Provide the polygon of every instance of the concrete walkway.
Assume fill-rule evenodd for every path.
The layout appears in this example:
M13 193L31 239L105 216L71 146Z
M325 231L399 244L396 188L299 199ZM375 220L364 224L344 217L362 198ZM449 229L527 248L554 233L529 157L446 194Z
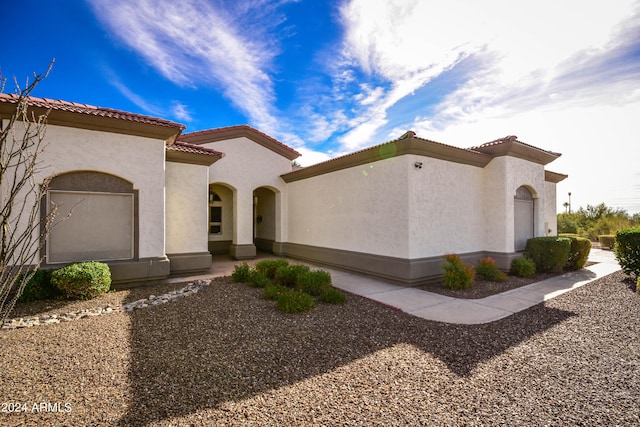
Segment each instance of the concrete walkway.
M480 324L496 321L577 288L619 270L614 254L610 251L592 248L589 259L594 264L579 271L568 273L515 289L480 299L463 299L450 297L410 287L393 284L370 277L331 268L310 265L330 272L334 286L345 291L397 308L414 316L435 321L457 324ZM225 258L214 257L214 262L209 274L196 278L217 277L231 274L234 266L240 262ZM248 263L253 264L261 259L270 257L261 257ZM186 280L177 278L172 280Z

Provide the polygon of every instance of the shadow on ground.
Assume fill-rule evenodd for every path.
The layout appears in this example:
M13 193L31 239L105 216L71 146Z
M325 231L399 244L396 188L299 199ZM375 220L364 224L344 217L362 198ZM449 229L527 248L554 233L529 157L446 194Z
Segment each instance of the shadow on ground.
M356 296L350 296L345 306L320 305L307 314L289 315L278 312L272 302L261 299L261 290L217 279L197 295L153 308L131 312L131 343L132 351L129 378L132 399L127 413L120 421L120 425L143 425L150 422L189 414L201 409L215 407L226 401L236 401L328 372L380 350L402 343L409 343L443 361L452 373L461 377L468 376L477 365L571 317L571 313L539 305L503 320L484 325L453 325L423 320Z

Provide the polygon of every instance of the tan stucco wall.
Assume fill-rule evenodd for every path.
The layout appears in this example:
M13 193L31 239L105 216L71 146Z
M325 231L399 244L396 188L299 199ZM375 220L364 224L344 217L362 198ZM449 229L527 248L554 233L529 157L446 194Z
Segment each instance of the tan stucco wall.
M292 243L405 258L410 257L408 228L409 218L407 168L408 159L402 156L350 168L290 183L288 190L288 241Z
M208 166L193 165L181 163L166 162L166 254L180 254L206 252L208 248L207 238L208 220L208 176L209 170Z
M245 137L226 140L203 144L201 145L223 152L225 156L212 165L210 171L210 182L226 184L234 188L233 233L233 244L253 244L253 191L260 187L267 187L280 194L278 197L283 199L281 203L286 203L286 184L279 176L291 170L291 161L269 149ZM277 212L278 221L275 225L275 240L283 242L286 238L285 232L286 214Z
M557 201L556 197L556 184L552 182L545 181L545 219L544 219L546 227L545 231L547 235L553 236L558 234L557 227L557 216L556 205Z
M46 129L46 148L40 157L42 168L36 175L37 182L42 182L46 176L53 176L71 171L88 170L102 172L115 175L133 183L133 188L139 192L139 254L140 258L164 256L165 240L164 217L164 189L165 174L164 169L165 147L164 141L148 138L121 134L50 125ZM20 132L18 125L15 132Z
M534 199L534 236L545 236L546 188L544 178L544 166L542 165L511 156L502 156L493 159L484 169L485 181L485 195L484 208L486 219L485 224L486 228L485 245L488 251L509 253L514 251L514 197L517 189L521 186L525 186L532 192Z
M409 180L409 195L410 259L442 255L446 253L465 253L484 250L483 179L483 170L478 167L419 156L405 156ZM415 162L422 162L422 168L415 168Z

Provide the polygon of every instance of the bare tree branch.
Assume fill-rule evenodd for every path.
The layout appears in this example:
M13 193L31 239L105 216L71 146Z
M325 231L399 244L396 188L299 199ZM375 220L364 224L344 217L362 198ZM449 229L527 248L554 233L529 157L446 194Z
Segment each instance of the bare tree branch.
M40 202L46 200L49 181L37 182L40 170L39 158L45 148L45 135L48 112L36 117L35 113L29 109L31 93L39 83L47 77L53 65L53 60L44 74L34 74L32 82L27 81L23 90L15 80L15 111L5 123L0 123L0 307L0 325L5 321L29 280L42 263L41 250L50 231L56 211L55 206L50 206L45 215L41 216ZM4 88L6 80L0 77L0 94Z

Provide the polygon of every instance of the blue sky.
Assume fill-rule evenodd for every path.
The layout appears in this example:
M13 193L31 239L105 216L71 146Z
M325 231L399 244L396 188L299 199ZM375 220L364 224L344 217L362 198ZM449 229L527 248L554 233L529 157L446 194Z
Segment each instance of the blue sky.
M523 142L564 154L546 168L571 176L558 185L558 212L572 191L572 208L601 203L640 213L640 1L632 0L543 0L524 2L501 0L335 0L136 0L60 0L56 1L10 0L3 2L4 21L1 29L0 70L8 82L5 91L12 92L14 75L20 83L34 72L43 72L53 57L56 61L50 76L36 89L36 96L90 104L170 119L187 125L187 132L246 123L301 151L300 163L307 165L395 138L411 128L421 137L460 147L470 147L508 135L516 135Z

